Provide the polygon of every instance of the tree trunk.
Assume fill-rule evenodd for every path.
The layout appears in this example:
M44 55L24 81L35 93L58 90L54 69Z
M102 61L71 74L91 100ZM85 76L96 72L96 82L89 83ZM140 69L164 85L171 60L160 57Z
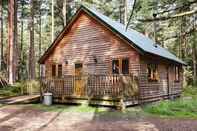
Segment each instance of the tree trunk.
M42 26L41 25L42 24L42 19L41 19L41 9L40 9L40 14L39 14L39 59L41 57L41 49L42 47L41 47L42 46ZM41 68L39 64L39 77L41 77ZM41 7L40 7L41 8Z
M66 8L67 4L67 0L63 0L63 6L62 10L64 22L64 26L66 26L67 22L67 6Z
M22 68L23 64L22 66L23 62L23 49L24 37L23 39L24 35L23 37L24 28L24 24L23 20L24 14L24 1L21 1L21 19L22 17L21 22L21 27L20 38L21 36L20 43L20 48L18 53L20 61L19 64L20 62L19 67L19 74L18 72L19 76L18 75L19 79L23 78L20 76L23 75L23 69Z
M119 7L119 19L120 23L123 23L122 16L122 2Z
M7 49L9 49L8 58L8 68L9 84L13 84L15 81L15 61L14 63L15 59L15 45L14 41L15 43L14 34L14 14L15 0L8 0L8 44L9 48Z
M181 22L181 44L180 42L181 46L181 57L184 61L186 53L186 51L185 53L186 43L186 35L184 35L186 24L186 18L184 17L182 17Z
M54 38L54 0L52 0L52 4L51 7L52 11L51 9L52 17L51 16L52 21L51 34L51 42L53 42Z
M1 48L0 53L0 70L3 70L4 61L3 58L3 5L2 0L0 0L0 50Z
M17 0L15 0L14 9L14 46L15 44L14 48L15 54L14 66L15 78L13 79L18 80L18 71L19 73L18 67L19 59L19 55L18 52L19 54L18 41L18 31L17 24L18 26L17 21L18 21L17 16L17 12L18 8L17 4Z
M193 55L193 59L192 57L193 61L193 84L197 84L197 51L196 46L197 45L193 44L193 53L192 51Z
M31 0L31 9L30 24L29 22L30 28L29 26L30 30L30 40L29 55L29 66L27 67L29 67L28 71L29 69L29 80L31 80L35 79L35 58L34 43L34 0Z
M193 59L192 57L193 63L193 84L196 85L197 83L197 49L196 45L197 39L197 32L193 32L193 40L192 38L193 42L192 55ZM195 30L195 20L193 23L193 27Z
M124 25L128 24L127 23L127 19L128 9L128 1L126 0L124 0Z

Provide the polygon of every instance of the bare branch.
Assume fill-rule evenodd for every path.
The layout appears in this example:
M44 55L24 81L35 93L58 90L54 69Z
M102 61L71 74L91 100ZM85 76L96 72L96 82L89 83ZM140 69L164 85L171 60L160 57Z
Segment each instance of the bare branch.
M194 9L194 10L181 13L171 16L167 16L159 17L155 19L151 18L145 19L137 19L138 21L145 22L161 21L165 21L166 20L175 18L179 17L192 15L197 13L197 9Z

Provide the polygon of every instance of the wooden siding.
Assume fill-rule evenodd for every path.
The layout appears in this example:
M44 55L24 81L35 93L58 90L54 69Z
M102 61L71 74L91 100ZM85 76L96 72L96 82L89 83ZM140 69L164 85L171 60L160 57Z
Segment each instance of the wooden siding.
M139 82L141 99L145 101L149 101L161 99L166 98L171 95L180 95L180 94L182 90L183 72L182 68L181 70L180 75L180 80L179 82L175 82L175 71L174 69L175 63L171 63L168 61L160 59L157 59L157 57L149 57L144 56L140 57L141 62ZM148 77L147 66L148 63L154 63L158 64L158 70L159 80L157 81L151 81L153 82L148 81ZM168 81L169 78L169 83ZM169 90L168 88L169 86Z
M46 68L46 76L49 77L51 76L51 65L54 63L63 65L63 75L74 75L74 63L83 63L83 70L84 74L111 74L111 60L115 58L129 58L129 69L132 74L138 75L139 69L139 56L138 52L134 49L125 41L121 39L98 22L84 13L82 12L63 39L59 43L51 54L45 62ZM96 64L94 58L98 59ZM68 61L68 64L65 64L65 61Z

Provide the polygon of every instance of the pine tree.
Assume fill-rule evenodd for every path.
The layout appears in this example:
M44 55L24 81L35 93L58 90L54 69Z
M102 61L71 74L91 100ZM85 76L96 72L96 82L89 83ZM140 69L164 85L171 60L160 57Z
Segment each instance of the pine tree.
M29 24L30 36L30 40L29 55L29 78L30 80L35 79L35 56L34 41L34 0L31 0L30 5L31 5L30 18Z
M9 79L9 83L12 84L15 82L16 74L15 70L16 72L15 66L16 68L15 61L15 49L16 45L15 45L16 43L14 42L16 42L14 38L15 34L14 31L16 31L14 27L15 25L15 8L14 10L16 2L15 0L9 0L8 3L8 37L9 35L8 40L9 51L8 58L8 69L9 75L8 73Z

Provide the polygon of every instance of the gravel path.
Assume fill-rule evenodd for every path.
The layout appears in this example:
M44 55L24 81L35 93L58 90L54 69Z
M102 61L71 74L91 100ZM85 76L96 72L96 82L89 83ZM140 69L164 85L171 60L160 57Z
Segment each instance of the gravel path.
M42 111L38 109L33 109L28 105L9 105L0 108L0 131L197 131L197 120L185 119L168 119L154 118L144 117L140 115L133 117L122 117L112 116L107 113L103 115L95 112L87 113L71 112L67 112L63 111L63 109L56 112L50 112Z

